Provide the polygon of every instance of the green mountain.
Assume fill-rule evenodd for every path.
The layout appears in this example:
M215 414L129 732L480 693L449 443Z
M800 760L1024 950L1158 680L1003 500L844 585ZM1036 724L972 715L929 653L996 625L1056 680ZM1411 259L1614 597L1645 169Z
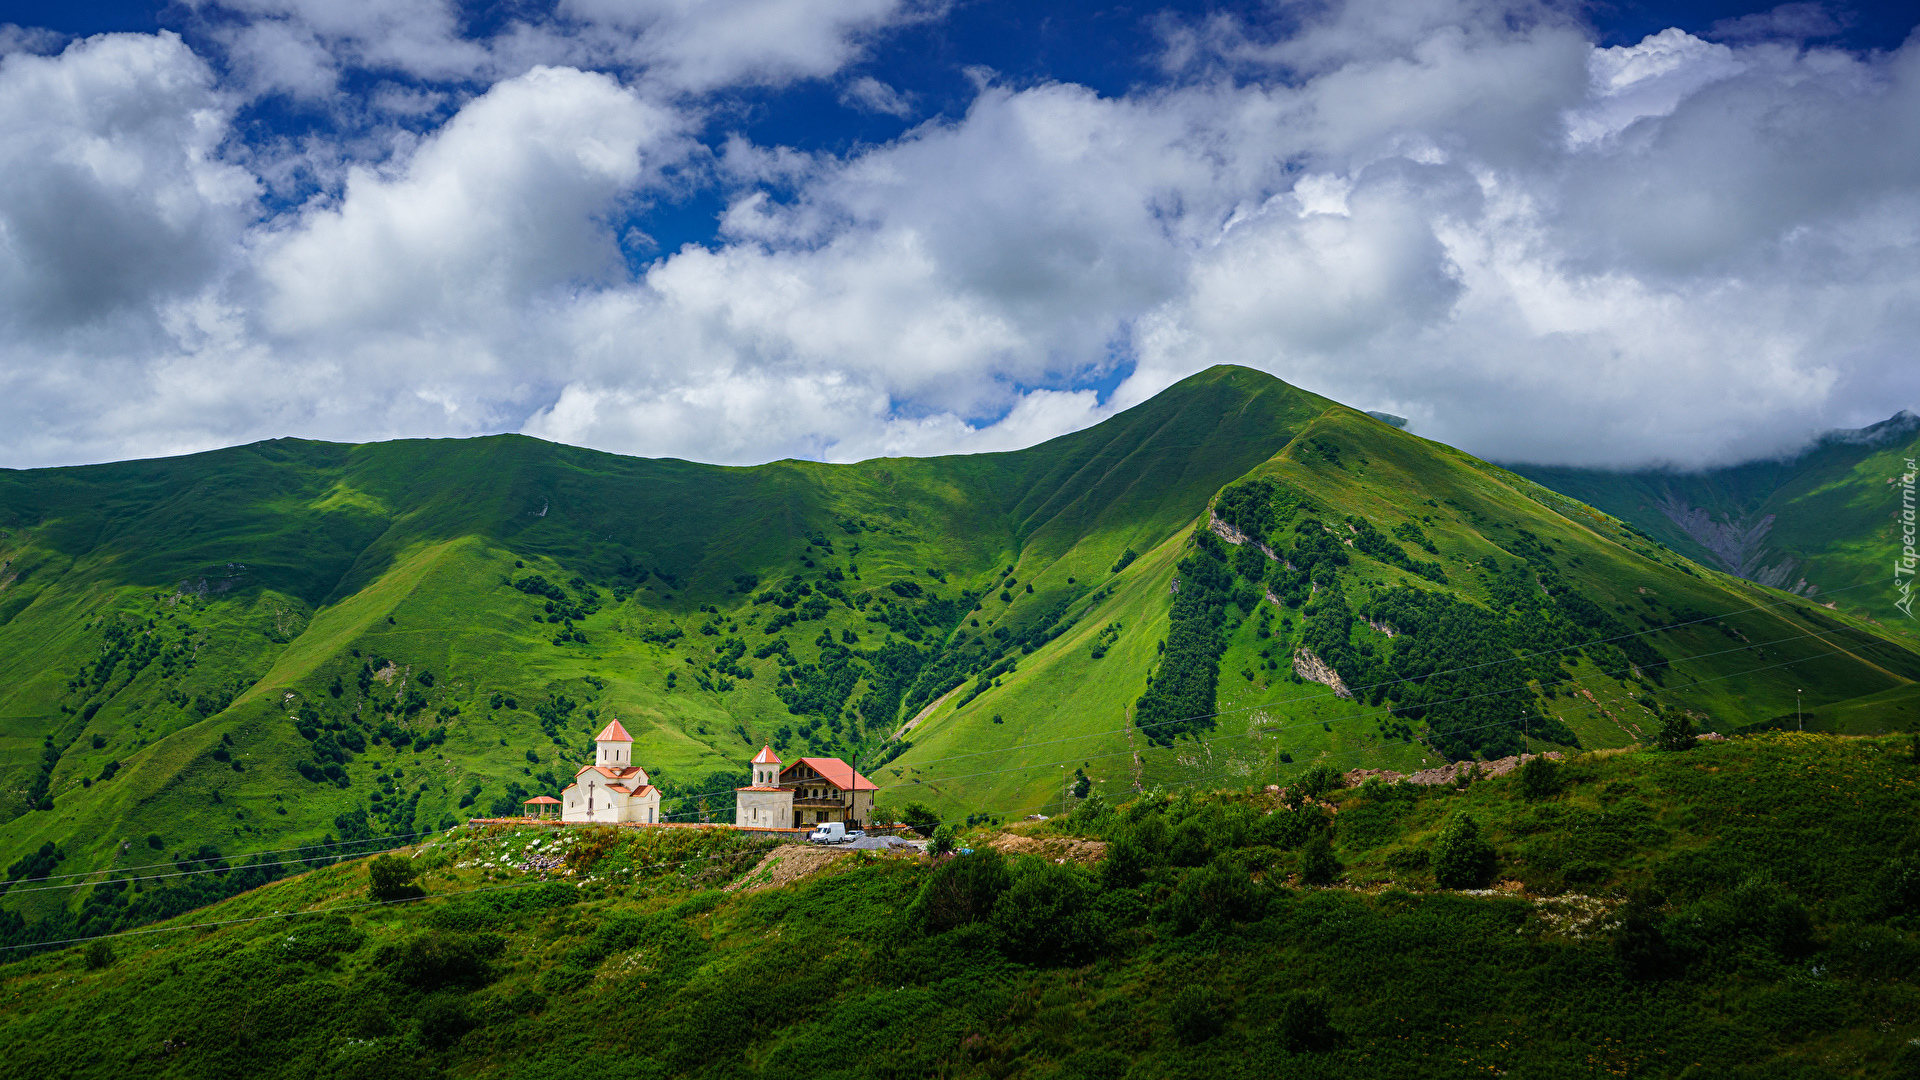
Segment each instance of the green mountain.
M0 474L0 857L9 879L138 865L207 846L227 855L436 830L560 788L609 716L619 716L674 810L725 817L747 758L766 740L785 754L857 755L889 808L920 801L955 817L1054 812L1084 792L1271 783L1313 763L1401 769L1542 748L1608 748L1651 739L1674 717L1721 730L1842 707L1856 730L1884 729L1911 708L1920 657L1868 620L1688 562L1620 520L1502 469L1250 370L1215 367L1100 425L1017 452L829 465L788 460L746 469L628 458L512 437L349 446L284 440L171 459ZM190 877L105 908L61 890L13 890L2 900L14 934L54 934L68 918L127 925L212 899Z
M1539 483L1611 513L1698 562L1765 585L1784 589L1886 623L1889 631L1910 641L1920 641L1920 630L1912 616L1897 607L1895 560L1901 553L1902 476L1913 471L1908 463L1920 457L1920 416L1905 411L1861 430L1830 433L1797 455L1701 471L1650 470L1631 472L1515 465L1509 467Z

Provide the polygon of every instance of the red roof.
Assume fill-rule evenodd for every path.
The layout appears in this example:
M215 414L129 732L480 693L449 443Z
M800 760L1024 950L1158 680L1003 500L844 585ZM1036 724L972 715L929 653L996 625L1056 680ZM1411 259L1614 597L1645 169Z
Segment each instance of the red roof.
M596 737L596 742L614 741L630 743L634 741L618 720L614 718Z
M795 764L808 766L840 790L877 791L877 787L871 780L854 772L848 764L839 759L806 757L798 760Z
M560 800L549 796L542 795L526 800L524 804L537 804L544 805L549 804L556 805L560 805Z
M581 767L576 773L576 779L588 771L594 771L607 778L613 780L629 779L637 777L643 780L647 779L644 770L637 766L611 766L587 765Z
M753 759L750 764L766 764L781 765L781 761L768 744L763 746L763 750Z

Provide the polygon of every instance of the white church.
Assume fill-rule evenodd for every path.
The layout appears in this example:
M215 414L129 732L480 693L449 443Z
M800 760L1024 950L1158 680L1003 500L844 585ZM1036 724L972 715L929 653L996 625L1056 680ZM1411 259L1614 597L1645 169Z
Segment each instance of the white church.
M661 794L651 783L646 772L632 761L632 738L615 718L596 737L597 750L595 764L581 767L574 780L562 793L562 820L568 822L620 823L624 822L655 823L659 821Z

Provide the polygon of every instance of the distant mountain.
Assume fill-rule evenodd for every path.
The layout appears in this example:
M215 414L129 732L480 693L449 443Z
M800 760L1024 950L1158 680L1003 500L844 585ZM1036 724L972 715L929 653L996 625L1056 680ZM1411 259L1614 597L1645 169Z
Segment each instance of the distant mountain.
M1756 582L1886 620L1896 632L1920 630L1895 606L1893 559L1899 553L1898 522L1905 462L1920 455L1920 416L1905 410L1864 429L1828 433L1804 451L1789 457L1701 471L1650 470L1629 472L1514 465L1508 467L1546 486L1614 514L1701 563Z
M1722 731L1793 714L1798 698L1822 722L1871 730L1910 707L1920 656L1865 621L1689 563L1623 521L1524 478L1246 368L1214 367L1095 427L1016 452L833 465L788 460L745 469L623 457L516 437L342 445L287 439L172 459L0 474L0 863L10 877L149 863L211 846L225 855L442 828L556 790L591 753L591 733L617 715L675 812L725 816L753 751L856 757L889 806L923 801L949 813L1004 816L1056 809L1079 792L1272 783L1316 762L1400 769L1547 747L1609 747L1651 738L1669 709ZM48 932L69 917L117 926L209 898L175 884L116 901L13 889L0 902L0 935ZM1870 453L1869 444L1834 442L1815 456ZM1820 563L1792 570L1830 592Z

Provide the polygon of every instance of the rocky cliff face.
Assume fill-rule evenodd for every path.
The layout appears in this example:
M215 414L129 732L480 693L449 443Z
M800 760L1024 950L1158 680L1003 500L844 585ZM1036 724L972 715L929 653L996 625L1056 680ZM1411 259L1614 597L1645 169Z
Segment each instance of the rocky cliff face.
M1659 510L1679 528L1709 551L1731 573L1763 585L1810 596L1817 590L1803 579L1792 585L1787 584L1799 561L1786 556L1770 568L1764 563L1778 552L1771 552L1765 541L1775 522L1774 514L1767 514L1754 521L1744 516L1737 520L1729 515L1716 522L1707 509L1690 506L1684 498L1670 490L1658 504Z

